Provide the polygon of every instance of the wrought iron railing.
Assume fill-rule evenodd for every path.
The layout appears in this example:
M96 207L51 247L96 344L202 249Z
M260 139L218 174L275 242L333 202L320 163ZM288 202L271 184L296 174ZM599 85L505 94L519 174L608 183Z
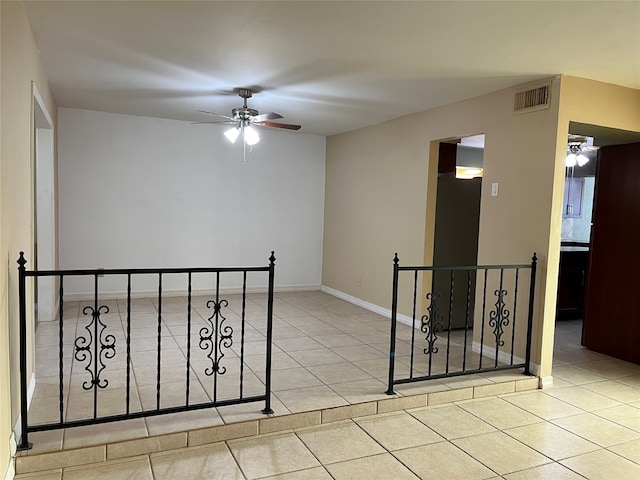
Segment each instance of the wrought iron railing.
M387 395L394 394L393 386L432 379L481 373L508 369L523 368L526 375L530 375L531 342L537 258L535 252L530 264L470 266L400 266L397 253L394 260L390 345ZM411 303L412 314L404 319L412 328L399 337L397 325L399 316L398 306L402 299L405 305ZM406 272L410 285L400 285L400 274ZM425 289L424 305L420 305L419 289ZM401 290L407 296L412 295L412 301L401 296ZM426 313L420 317L417 312L421 307ZM523 270L531 275L520 275Z
M67 270L27 271L25 255L20 251L19 266L21 432L20 450L30 449L29 433L239 404L264 401L263 414L270 414L272 331L275 256L272 252L267 266L251 267ZM27 280L31 278L53 277L58 280L57 337L55 344L57 348L56 399L50 407L55 417L38 424L29 424L27 364ZM245 364L245 331L259 323L265 336L264 377L258 380ZM64 294L65 285L73 277L89 278L92 284L92 299L85 304L81 302L77 319L67 312ZM155 312L141 314L132 308L137 299L132 293L132 278L157 277L157 293L154 297ZM247 275L251 272L264 272L269 276L265 307L247 309ZM121 411L103 413L99 407L101 396L110 387L108 364L116 361L123 378L111 378L119 387L116 393L123 394ZM126 280L126 294L118 301L123 310L121 314L110 313L109 301L99 287L106 277L117 277ZM175 275L186 276L186 291L182 302L175 302L163 294L163 280ZM148 369L143 373L149 377L149 369L154 370L153 377L144 379L152 400L145 405L136 389L133 358L143 360ZM173 328L187 336L177 352L163 347L166 330ZM68 405L72 391L92 395L84 407L84 417ZM222 274L242 281L237 294L224 294L220 291ZM163 387L163 374L170 368L174 388L177 383L184 392L184 401L175 402L176 391ZM200 280L210 280L212 295L204 297L192 294L195 276ZM136 345L149 339L136 338L135 331L143 331L153 334L145 352L135 352ZM169 366L162 356L176 353L179 360ZM246 379L250 374L254 381L247 394ZM173 394L172 401L164 402L163 395ZM234 309L230 310L229 297L235 297ZM69 338L67 323L71 327L73 338ZM170 312L165 314L162 309L166 303ZM184 375L176 374L176 369L184 369ZM165 322L167 315L171 317L171 325ZM193 305L196 298L201 305Z

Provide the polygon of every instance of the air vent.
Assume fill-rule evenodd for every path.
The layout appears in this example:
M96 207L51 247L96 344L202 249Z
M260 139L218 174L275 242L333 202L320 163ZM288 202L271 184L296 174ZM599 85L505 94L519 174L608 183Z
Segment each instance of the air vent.
M549 83L515 93L514 112L517 113L525 113L539 110L549 108L550 104L550 95L551 83Z

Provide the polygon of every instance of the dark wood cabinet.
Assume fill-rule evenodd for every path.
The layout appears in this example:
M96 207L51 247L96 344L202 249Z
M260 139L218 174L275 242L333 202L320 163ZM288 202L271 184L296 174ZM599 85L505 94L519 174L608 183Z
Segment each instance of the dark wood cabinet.
M588 247L568 246L566 247L561 247L559 273L557 307L557 319L561 320L566 319L574 319L583 318L583 312L584 298L589 251Z

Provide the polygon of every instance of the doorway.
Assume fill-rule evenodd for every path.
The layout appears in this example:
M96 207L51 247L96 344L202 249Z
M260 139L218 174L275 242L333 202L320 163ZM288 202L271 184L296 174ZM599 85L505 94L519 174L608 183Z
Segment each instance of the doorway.
M479 222L484 146L484 135L477 135L440 143L435 215L433 266L477 266ZM473 298L468 306L466 296L452 296L452 329L465 328L466 309L470 306L469 317L473 319ZM451 281L449 273L444 271L436 271L433 278L433 293L443 299L449 298ZM467 283L467 271L461 270L454 272L453 283L463 285ZM475 275L471 280L470 292L475 292Z
M574 122L569 123L570 138L575 135L592 137L594 146L601 147L597 154L589 155L589 162L567 175L565 183L565 204L563 208L563 219L556 321L558 327L564 327L568 320L578 325L571 330L576 337L572 344L629 361L613 349L604 350L597 345L601 338L611 338L611 332L621 332L621 328L614 328L612 324L613 307L627 308L629 298L619 298L619 291L609 262L621 263L609 257L624 247L620 245L603 252L602 248L594 248L594 237L610 238L620 232L620 228L591 219L592 195L596 204L592 214L596 216L596 209L612 202L620 207L619 203L611 198L621 190L617 187L605 189L603 183L601 168L601 153L614 146L640 142L640 132L633 132ZM621 221L620 211L618 207L614 213L610 212L603 217L615 223ZM637 184L640 168L631 174L620 174L624 177L635 175L633 181ZM556 354L561 356L565 354L557 343ZM619 338L609 341L610 345L620 345ZM580 216L587 218L587 224L580 226ZM604 293L611 286L615 292ZM602 268L594 270L594 262ZM605 281L599 287L596 280ZM618 226L624 228L624 222ZM633 159L640 162L640 158Z
M33 262L35 270L55 270L56 248L55 183L54 146L54 136L53 123L44 103L36 87L32 83L33 99L33 148L35 205L34 220L34 257ZM57 310L54 279L50 277L41 277L35 283L35 323L55 320Z

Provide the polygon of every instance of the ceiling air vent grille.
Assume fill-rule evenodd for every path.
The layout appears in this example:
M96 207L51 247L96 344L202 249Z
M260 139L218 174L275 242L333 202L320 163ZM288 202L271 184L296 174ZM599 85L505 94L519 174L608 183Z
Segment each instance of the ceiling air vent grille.
M542 85L522 91L516 93L514 103L514 113L524 113L549 108L550 104L550 91L551 83L547 83Z

